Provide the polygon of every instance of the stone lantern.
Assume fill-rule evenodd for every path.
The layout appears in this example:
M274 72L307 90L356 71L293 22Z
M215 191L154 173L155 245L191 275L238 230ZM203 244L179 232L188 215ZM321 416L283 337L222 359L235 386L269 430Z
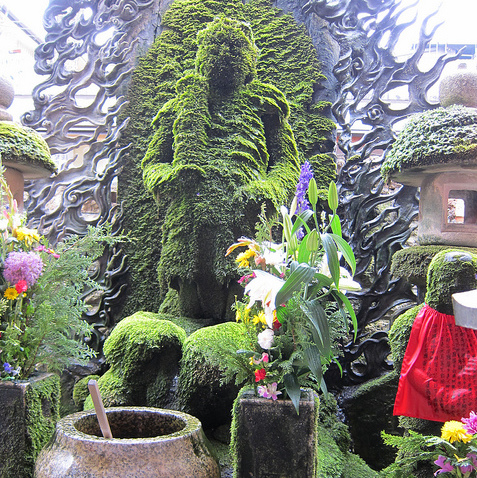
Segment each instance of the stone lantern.
M12 117L6 109L13 103L14 93L12 85L5 78L0 78L0 157L4 170L4 176L17 203L19 212L23 210L24 179L34 179L48 176L56 171L56 166L51 157L48 145L45 141L35 130L19 125L12 121Z
M420 187L418 239L420 245L445 245L477 247L477 108L477 81L475 73L460 72L442 82L440 90L440 103L446 106L414 115L407 124L393 145L384 162L381 170L384 177L405 185ZM460 104L451 104L456 101Z

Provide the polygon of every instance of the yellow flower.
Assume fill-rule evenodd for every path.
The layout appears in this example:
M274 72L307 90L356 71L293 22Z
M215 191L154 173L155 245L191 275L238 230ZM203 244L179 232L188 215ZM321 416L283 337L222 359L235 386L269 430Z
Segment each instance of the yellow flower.
M262 311L258 313L260 314L255 315L252 320L254 325L257 325L261 323L265 325L267 325L266 319L264 311Z
M40 241L40 237L37 231L33 229L31 229L24 227L18 227L16 230L16 236L19 241L25 241L26 244L29 245L35 240L36 241Z
M441 438L446 440L452 443L455 441L460 441L466 443L472 440L472 435L468 434L460 421L451 420L444 423L444 424L441 430Z
M15 288L11 287L10 287L6 289L4 293L4 297L9 300L15 300L18 296L19 295Z
M239 267L249 267L249 259L255 256L256 252L253 250L249 248L244 252L240 253L237 257L235 261L239 263Z
M245 323L246 322L249 320L250 309L245 308L241 308L236 311L236 321L239 322L241 321Z

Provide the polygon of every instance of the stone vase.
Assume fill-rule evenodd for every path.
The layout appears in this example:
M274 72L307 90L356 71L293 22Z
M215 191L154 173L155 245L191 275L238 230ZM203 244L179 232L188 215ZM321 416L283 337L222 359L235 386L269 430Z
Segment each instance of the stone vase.
M173 478L179 477L202 478L220 478L220 470L215 457L211 451L199 420L192 416L178 411L140 407L114 407L105 409L113 437L109 440L102 437L97 418L93 410L71 414L58 421L54 440L41 453L36 463L35 478Z
M245 390L240 393L235 403L233 415L231 451L233 455L235 478L314 478L316 471L316 446L317 442L316 429L318 414L318 397L311 391L302 391L298 416L291 400L273 400L256 397L252 390Z
M28 380L0 382L0 478L31 478L33 474L34 460L42 448L50 439L54 433L56 423L59 417L60 383L58 375L45 373L33 377Z

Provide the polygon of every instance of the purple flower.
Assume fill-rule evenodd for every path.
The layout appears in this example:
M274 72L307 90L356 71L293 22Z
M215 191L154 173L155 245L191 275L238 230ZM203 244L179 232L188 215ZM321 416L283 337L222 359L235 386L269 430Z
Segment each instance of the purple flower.
M306 198L306 194L309 184L309 183L313 176L313 171L312 173L311 167L308 161L305 161L301 168L300 174L299 181L296 188L297 208L297 212L300 213L308 209L309 209L309 203Z
M434 462L436 465L440 467L440 469L435 472L433 476L437 476L437 474L449 472L453 471L454 469L450 462L447 462L448 458L444 456L440 455L439 455L438 459Z
M258 391L259 395L265 398L270 398L273 400L277 400L278 396L283 392L277 391L277 383L275 382L271 384L267 384L266 386L260 386L258 387Z
M471 464L464 464L459 467L462 474L464 474L472 472L474 468Z
M8 362L4 362L6 363L3 363L3 367L5 372L9 374L13 372L13 368Z
M473 434L477 433L477 415L472 411L471 410L469 417L470 418L462 418L461 420L467 433L469 434Z
M30 287L35 284L42 272L43 267L43 263L40 256L34 252L10 252L5 261L3 275L6 280L12 284L15 284L21 280L25 280Z

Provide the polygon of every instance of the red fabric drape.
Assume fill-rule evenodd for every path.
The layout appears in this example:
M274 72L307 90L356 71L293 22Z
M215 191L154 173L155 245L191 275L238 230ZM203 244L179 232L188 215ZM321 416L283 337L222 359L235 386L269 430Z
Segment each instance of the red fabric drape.
M450 420L458 420L469 415L470 411L477 411L477 330L456 326L454 316L440 313L426 304L419 312L413 324L409 340L404 357L394 409L394 415L401 415L442 422Z

